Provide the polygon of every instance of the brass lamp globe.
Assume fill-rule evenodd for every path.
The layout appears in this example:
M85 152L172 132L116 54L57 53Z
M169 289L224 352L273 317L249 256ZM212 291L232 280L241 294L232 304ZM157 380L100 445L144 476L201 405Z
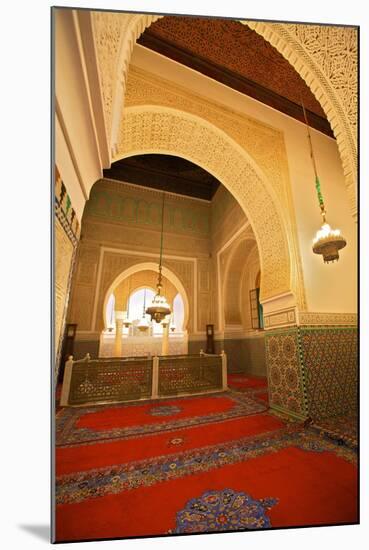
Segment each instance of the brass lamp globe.
M142 317L139 322L137 326L137 327L140 331L141 332L146 332L148 329L150 325L146 317L145 307L146 301L146 287L144 293L144 297L143 312Z
M150 315L152 320L158 323L160 323L167 315L171 313L171 310L169 306L165 297L161 295L159 289L158 292L153 299L151 305L146 309L146 313Z
M340 234L340 229L332 230L329 224L324 221L324 222L320 230L318 230L315 237L313 241L313 252L316 254L321 254L323 257L323 261L326 263L338 261L339 257L339 253L338 251L346 246L346 241L344 237Z
M175 332L176 328L176 324L175 324L173 315L172 314L170 325L170 330L171 332Z
M132 323L130 319L128 318L128 312L125 314L127 315L124 319L123 321L123 325L125 328L129 328L130 327Z
M316 254L322 255L324 263L328 263L338 261L339 257L339 250L345 247L347 243L345 239L341 234L339 229L335 229L333 230L326 220L326 213L324 201L322 194L314 156L310 131L305 109L303 102L302 101L302 106L306 125L310 150L310 154L313 165L315 177L315 185L323 223L321 227L317 232L313 242L312 250Z
M140 332L146 332L150 325L144 313L137 326L138 330L140 330Z

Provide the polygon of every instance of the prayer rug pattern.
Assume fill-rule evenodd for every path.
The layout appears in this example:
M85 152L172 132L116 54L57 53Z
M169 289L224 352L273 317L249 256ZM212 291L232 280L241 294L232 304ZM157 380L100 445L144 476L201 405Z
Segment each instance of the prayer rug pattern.
M84 408L65 408L57 413L56 426L56 446L61 446L134 437L141 435L157 433L212 422L220 422L233 418L247 416L266 411L268 408L265 402L254 400L248 395L232 391L228 391L220 394L172 399L161 399L145 403L141 402L126 404L99 406Z
M229 374L227 382L228 382L228 387L235 391L244 393L256 401L261 401L267 403L269 402L268 387L267 378L263 377L249 376L245 374Z
M229 488L219 491L207 491L198 498L194 498L187 502L185 508L177 513L176 522L176 528L173 532L174 534L187 533L200 533L219 532L250 529L270 528L271 524L269 518L266 514L266 511L272 508L279 500L274 498L254 499L249 495L243 492L236 492Z
M356 452L347 446L339 445L329 438L323 437L312 430L303 429L300 424L286 427L278 431L228 442L218 445L214 445L166 456L122 464L59 476L56 480L56 504L62 504L78 502L141 487L149 486L166 481L193 475L199 472L207 472L227 465L241 462L267 454L275 453L283 449L294 447L307 451L322 453L328 451L353 464L356 463Z

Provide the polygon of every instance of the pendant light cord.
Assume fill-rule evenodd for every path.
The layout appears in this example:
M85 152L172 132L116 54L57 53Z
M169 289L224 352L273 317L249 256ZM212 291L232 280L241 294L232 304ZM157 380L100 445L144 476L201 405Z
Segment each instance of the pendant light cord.
M131 282L131 278L130 276L129 281L128 295L127 312L127 319L129 318L129 314L130 298Z
M161 269L162 261L163 241L163 237L164 219L164 204L165 194L163 191L162 202L162 210L161 229L161 234L160 251L160 255L159 266Z
M305 107L301 97L301 102L305 121L306 125L310 149L310 155L312 160L315 177L315 185L318 199L322 217L324 224L326 220L325 218L326 214L323 196L322 196L319 177L318 177L316 164L313 149L310 131L310 129L307 118Z
M143 312L143 317L145 316L146 310L145 312L146 308L145 306L146 302L146 287L144 290L144 297Z
M158 290L158 294L160 295L160 293L162 285L162 262L163 242L163 238L164 218L164 206L165 192L163 192L162 201L162 207L161 228L161 236L160 247L159 268L158 282L157 286Z

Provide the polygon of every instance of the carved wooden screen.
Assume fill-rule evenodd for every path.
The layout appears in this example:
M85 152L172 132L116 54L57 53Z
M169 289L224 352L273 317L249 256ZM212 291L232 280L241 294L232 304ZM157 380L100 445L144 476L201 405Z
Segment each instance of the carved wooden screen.
M125 361L118 359L116 361L112 360L100 361L83 361L74 364L69 397L69 404L74 405L81 405L87 403L128 401L146 398L150 398L152 389L152 360L146 359L133 359Z
M167 356L160 357L159 366L159 396L174 396L180 394L192 394L201 393L207 391L217 391L222 389L222 360L221 356Z

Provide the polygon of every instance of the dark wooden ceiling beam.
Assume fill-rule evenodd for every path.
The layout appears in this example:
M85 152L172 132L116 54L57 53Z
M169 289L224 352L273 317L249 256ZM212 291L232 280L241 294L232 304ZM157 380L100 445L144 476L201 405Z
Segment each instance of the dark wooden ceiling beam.
M103 170L103 174L104 178L125 182L188 196L199 198L210 201L221 183L213 177L211 182L205 183L159 170L153 168L149 166L138 166L131 164L129 158L113 163L110 169ZM199 166L197 170L202 170Z
M227 86L253 98L301 122L304 122L304 118L302 106L247 78L198 56L195 56L190 52L158 37L151 33L149 27L140 37L137 42L141 45L191 68ZM310 126L334 139L334 136L328 120L316 114L311 111L307 110L307 115Z

